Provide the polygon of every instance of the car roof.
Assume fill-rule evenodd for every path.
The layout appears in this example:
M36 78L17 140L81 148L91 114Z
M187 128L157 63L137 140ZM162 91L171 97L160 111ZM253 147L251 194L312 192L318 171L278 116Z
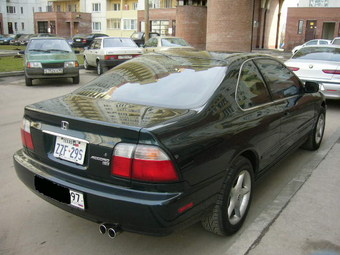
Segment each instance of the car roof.
M67 40L65 38L61 37L32 37L31 40L54 40L58 39L63 40Z

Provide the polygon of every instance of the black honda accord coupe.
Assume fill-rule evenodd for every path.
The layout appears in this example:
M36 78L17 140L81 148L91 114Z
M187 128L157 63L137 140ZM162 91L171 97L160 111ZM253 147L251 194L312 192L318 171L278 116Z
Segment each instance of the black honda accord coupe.
M101 232L113 237L120 231L127 231L155 235L167 235L180 228L201 221L204 228L219 235L230 235L239 230L244 222L251 203L254 183L263 173L294 149L301 147L310 150L318 149L322 140L325 124L326 106L324 98L318 91L318 85L312 82L303 83L281 62L269 56L244 53L224 54L183 50L147 54L120 65L86 85L66 95L26 106L21 129L23 148L14 154L15 169L22 182L36 194L51 203L71 213L99 223Z

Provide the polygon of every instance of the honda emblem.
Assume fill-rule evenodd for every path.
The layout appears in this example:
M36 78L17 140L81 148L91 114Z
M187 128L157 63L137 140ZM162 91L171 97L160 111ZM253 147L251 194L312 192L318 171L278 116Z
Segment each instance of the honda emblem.
M69 127L69 123L66 121L61 121L61 129L63 130L67 130Z

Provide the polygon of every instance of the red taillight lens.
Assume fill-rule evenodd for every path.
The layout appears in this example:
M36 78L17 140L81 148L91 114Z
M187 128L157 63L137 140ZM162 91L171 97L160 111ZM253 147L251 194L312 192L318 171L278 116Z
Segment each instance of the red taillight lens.
M88 41L85 39L83 39L82 42L85 43Z
M165 182L178 181L179 178L176 170L172 162L162 149L156 146L144 145L136 145L126 144L122 143L117 145L114 150L114 153L112 163L112 174L118 176L122 177L131 178L137 180L153 182Z
M23 119L21 129L21 136L23 145L28 148L32 150L34 150L34 147L32 138L30 130L30 121Z
M333 74L340 75L340 70L335 70L326 69L322 70L323 72L329 74Z
M287 67L292 71L297 71L301 68L296 67Z
M104 59L105 57L105 60L118 59L118 56L116 55L105 55Z

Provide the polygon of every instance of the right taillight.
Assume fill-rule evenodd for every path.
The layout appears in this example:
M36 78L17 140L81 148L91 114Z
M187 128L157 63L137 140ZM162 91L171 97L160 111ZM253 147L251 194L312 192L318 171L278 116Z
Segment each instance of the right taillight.
M323 69L322 71L327 74L334 74L339 75L340 74L340 70L328 69Z
M130 178L136 180L152 182L169 182L178 181L179 179L177 172L172 162L166 153L160 148L156 146L148 145L137 145L121 143L116 146L114 150L111 171L113 175L126 178Z
M287 67L292 71L297 71L301 68L296 67Z
M30 129L31 124L30 121L24 118L22 122L21 129L21 136L23 145L28 148L32 150L34 150L34 147L32 138L31 134Z

